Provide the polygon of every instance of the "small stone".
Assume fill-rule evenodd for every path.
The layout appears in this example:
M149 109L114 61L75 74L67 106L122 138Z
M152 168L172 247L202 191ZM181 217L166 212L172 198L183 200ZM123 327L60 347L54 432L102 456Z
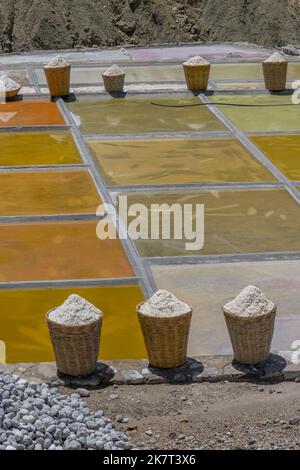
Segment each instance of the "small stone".
M296 416L294 417L289 420L289 424L294 425L298 425L300 422L300 417L298 416Z
M144 378L142 374L135 370L125 370L121 372L121 374L123 378L125 383L131 385L143 384L144 382Z
M127 417L125 417L121 415L119 415L116 417L116 421L119 423L127 423L131 420Z
M104 448L104 442L102 440L98 440L95 442L95 446L97 450L103 450Z
M86 423L87 428L93 430L99 429L98 428L99 426L97 422L92 420L88 420Z
M35 422L35 417L32 415L26 415L24 416L23 416L22 420L25 422L23 423L32 424Z
M87 389L83 388L78 388L76 391L77 394L81 397L90 397L90 393Z
M119 398L120 397L116 394L112 394L108 395L108 397L110 400L114 400Z
M80 450L81 448L81 447L80 443L74 440L70 440L72 441L67 441L64 446L65 450Z

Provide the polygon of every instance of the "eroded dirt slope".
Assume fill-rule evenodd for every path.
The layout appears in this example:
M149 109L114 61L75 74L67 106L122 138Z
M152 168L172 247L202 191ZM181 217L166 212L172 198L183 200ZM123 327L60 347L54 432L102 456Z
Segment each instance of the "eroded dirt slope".
M145 44L220 40L225 41L244 41L267 45L280 46L291 43L300 44L300 2L296 0L227 0L187 0L162 2L157 0L0 0L0 51L9 52L37 49L46 49L103 46L113 46L127 44Z

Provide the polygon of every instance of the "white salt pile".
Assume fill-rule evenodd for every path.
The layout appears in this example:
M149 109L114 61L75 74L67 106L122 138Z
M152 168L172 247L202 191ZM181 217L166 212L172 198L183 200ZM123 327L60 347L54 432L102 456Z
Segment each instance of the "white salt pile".
M184 61L184 65L209 65L209 62L205 59L200 56L195 56L189 59L185 62Z
M124 73L124 71L118 66L114 64L103 73L103 75L108 76L114 76L123 75Z
M149 300L142 305L140 309L141 313L152 316L163 317L168 317L177 316L182 314L187 313L191 310L190 306L180 300L173 294L165 290L158 290Z
M273 54L263 62L267 63L284 63L288 61L278 52L276 52Z
M45 67L46 68L56 68L65 67L69 65L64 59L62 56L58 55L58 56L52 58Z
M71 326L76 326L85 325L94 321L98 319L102 316L102 312L98 309L92 304L83 298L77 295L73 294L60 306L52 311L49 315L50 320L52 320L60 324Z
M8 76L5 74L0 74L0 92L7 91L13 91L21 88L21 85L16 82Z
M265 296L261 290L257 287L252 285L247 286L249 287L244 288L236 298L226 304L225 304L224 308L231 313L239 316L246 317L252 317L262 315L272 310L275 306L273 302Z

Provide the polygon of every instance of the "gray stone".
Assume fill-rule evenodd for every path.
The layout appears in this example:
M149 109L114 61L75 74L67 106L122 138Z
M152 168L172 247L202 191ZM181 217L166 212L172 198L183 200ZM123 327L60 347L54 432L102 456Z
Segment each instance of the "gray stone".
M144 383L144 378L142 374L135 370L125 370L121 372L121 374L125 383L129 385L133 385L142 384Z
M33 415L24 415L22 419L24 423L26 423L30 424L34 423L36 419L35 418Z
M298 425L300 422L300 417L298 416L296 416L294 417L289 420L289 424L292 425Z
M95 446L97 450L103 450L104 448L104 442L102 440L98 440L95 442Z
M202 377L204 378L204 381L211 382L217 382L221 380L222 380L222 374L221 374L219 369L212 367L205 367L202 373Z
M86 389L82 388L78 388L76 391L79 396L82 397L88 397L90 396L90 392Z
M110 400L114 400L119 398L120 397L116 394L112 394L108 395L108 397Z
M44 381L49 382L51 383L53 380L57 380L57 368L55 363L39 363L37 367L35 372L37 376L42 378Z
M80 450L81 448L81 446L79 442L74 440L70 440L72 441L67 441L64 446L65 450Z

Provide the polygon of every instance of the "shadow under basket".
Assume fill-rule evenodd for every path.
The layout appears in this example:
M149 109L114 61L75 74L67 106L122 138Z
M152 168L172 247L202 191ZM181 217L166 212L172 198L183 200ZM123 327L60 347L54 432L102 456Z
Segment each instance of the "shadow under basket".
M200 65L193 65L183 64L183 67L188 90L192 91L207 90L209 81L209 77L211 65L210 64Z
M189 312L179 315L171 317L160 317L143 314L140 309L144 303L137 305L137 312L142 331L150 365L157 368L173 368L182 366L185 362L187 357L187 347L192 314L192 307Z
M55 67L51 68L45 67L44 70L46 77L48 85L50 95L54 97L65 96L69 95L70 91L70 81L71 65L61 67Z
M85 325L73 326L62 325L54 321L49 318L51 311L46 315L46 319L57 364L57 370L65 375L76 376L91 374L95 371L100 349L100 339L103 320L102 316L98 319Z
M264 362L270 354L272 340L273 336L276 313L276 306L271 311L259 316L251 317L244 317L232 314L223 307L223 311L232 345L234 353L234 359L241 364L258 364Z
M287 75L288 67L288 63L286 62L275 63L271 62L262 62L265 85L266 89L273 91L281 91L286 89Z

